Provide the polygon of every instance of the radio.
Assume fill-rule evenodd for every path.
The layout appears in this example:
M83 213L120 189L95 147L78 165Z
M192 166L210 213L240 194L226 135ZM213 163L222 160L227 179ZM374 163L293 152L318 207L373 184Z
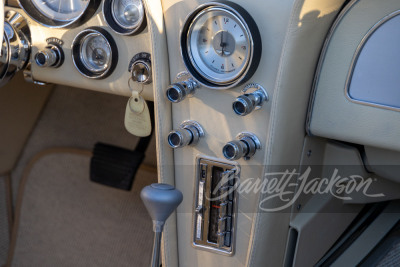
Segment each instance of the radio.
M197 173L195 184L194 214L193 223L193 246L223 254L233 255L234 251L235 219L235 212L237 205L236 194L235 190L238 184L239 174L239 168L236 164L219 162L214 160L198 158Z

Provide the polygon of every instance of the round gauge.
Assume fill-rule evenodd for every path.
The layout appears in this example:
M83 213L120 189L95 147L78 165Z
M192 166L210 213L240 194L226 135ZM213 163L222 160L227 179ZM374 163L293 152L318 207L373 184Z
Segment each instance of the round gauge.
M25 10L25 12L35 20L40 23L46 26L53 27L65 27L73 24L78 21L84 20L90 18L95 12L101 0L29 0L20 0L19 2L21 7Z
M262 47L260 34L258 30L257 26L251 16L241 7L233 3L224 2L224 3L213 2L202 6L189 16L184 26L181 37L181 49L185 65L191 74L201 83L209 87L216 89L225 89L233 87L246 81L253 75L257 68L260 60Z
M115 42L110 35L105 30L98 28L90 28L80 33L73 42L72 53L74 63L80 73L89 78L104 78L111 74L116 65L118 56Z
M81 42L80 53L81 60L84 66L89 70L94 73L100 73L105 71L109 67L112 60L112 52L111 47L108 41L104 36L99 33L90 33L83 38Z
M145 13L143 4L141 0L106 0L103 4L103 13L106 21L111 28L118 33L125 35L128 35L140 32L146 25L145 22Z

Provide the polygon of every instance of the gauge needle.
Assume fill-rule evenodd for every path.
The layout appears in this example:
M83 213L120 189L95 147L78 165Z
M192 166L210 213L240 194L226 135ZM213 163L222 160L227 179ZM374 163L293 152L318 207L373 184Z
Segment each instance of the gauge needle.
M97 60L101 60L104 59L102 55L100 54L102 53L99 53L97 48L93 47L93 44L90 44L89 46L92 50L94 54L94 58Z
M225 55L225 49L227 45L226 41L225 43L224 40L224 31L221 32L220 46L221 48L220 55L223 56Z

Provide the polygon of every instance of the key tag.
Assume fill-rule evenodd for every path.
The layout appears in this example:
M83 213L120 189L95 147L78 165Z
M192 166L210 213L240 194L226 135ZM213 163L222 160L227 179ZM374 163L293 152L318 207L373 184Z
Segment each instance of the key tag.
M152 130L151 119L149 110L148 106L146 102L140 94L143 90L143 84L141 92L136 91L132 91L132 95L129 100L126 107L125 119L124 124L125 122L125 127L130 134L140 137L145 137L150 135Z

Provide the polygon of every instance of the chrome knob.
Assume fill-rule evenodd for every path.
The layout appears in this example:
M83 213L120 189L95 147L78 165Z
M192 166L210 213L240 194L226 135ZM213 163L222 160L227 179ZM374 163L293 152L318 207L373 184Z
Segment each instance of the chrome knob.
M62 57L63 57L61 49L56 46L50 46L52 47L47 47L43 50L40 51L34 56L36 64L40 67L52 67L56 68L60 66L62 62Z
M188 80L171 84L167 89L166 91L166 95L169 101L173 103L178 103L182 101L187 97L193 95L198 87L198 83L192 79L188 79Z
M252 88L256 88L257 90L252 93L246 93L242 95L241 95L234 101L232 106L234 111L237 115L244 116L248 115L256 109L261 108L264 103L268 100L268 96L265 90L260 85L256 84L249 84L243 91L243 92L247 92L248 90Z
M139 83L146 84L150 84L152 81L152 76L151 63L149 60L141 59L133 63L131 74L132 76L132 80Z
M199 142L200 138L204 136L204 132L202 128L197 122L191 121L184 121L186 122L182 123L179 129L171 131L168 136L168 144L173 148L179 148L190 145L191 146L195 145Z
M231 160L238 160L242 158L248 160L256 154L257 150L261 149L261 145L258 138L254 134L250 133L242 133L237 136L237 140L229 141L223 148L223 154L226 159Z

